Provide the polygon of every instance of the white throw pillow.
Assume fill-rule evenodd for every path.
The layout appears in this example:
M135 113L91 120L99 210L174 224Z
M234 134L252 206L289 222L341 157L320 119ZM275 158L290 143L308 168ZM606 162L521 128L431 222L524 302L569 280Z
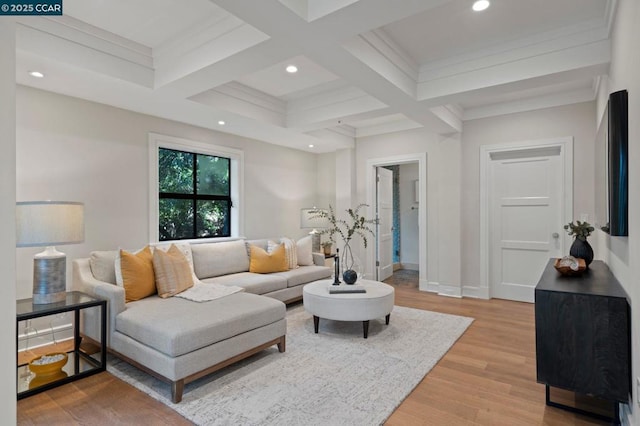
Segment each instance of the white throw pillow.
M280 239L280 243L283 243L285 246L285 254L289 268L289 269L293 269L298 268L297 252L296 241L290 238L284 237Z
M115 265L115 259L119 256L119 251L111 250L113 251L93 251L90 255L90 267L93 275L97 280L114 284L116 284Z
M312 236L306 236L296 242L297 254L297 261L298 265L303 266L307 266L314 265L313 259L312 248Z

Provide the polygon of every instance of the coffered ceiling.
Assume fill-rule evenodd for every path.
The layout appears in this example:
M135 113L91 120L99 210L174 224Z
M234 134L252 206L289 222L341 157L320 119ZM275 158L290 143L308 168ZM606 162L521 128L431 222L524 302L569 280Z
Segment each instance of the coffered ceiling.
M17 33L17 83L311 152L326 152L353 146L355 138L423 127L442 134L460 132L464 120L595 99L598 77L607 73L610 59L610 27L616 0L491 0L491 6L483 12L472 12L470 0L64 0L64 17L20 17ZM46 75L38 80L27 73L36 69ZM292 74L284 69L293 64L299 70Z

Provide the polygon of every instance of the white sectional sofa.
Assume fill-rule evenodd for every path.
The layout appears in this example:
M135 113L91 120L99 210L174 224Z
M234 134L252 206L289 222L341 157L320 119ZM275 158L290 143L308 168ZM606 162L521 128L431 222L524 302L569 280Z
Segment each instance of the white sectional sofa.
M314 253L312 265L300 266L285 272L258 274L249 272L249 256L246 243L266 248L267 240L238 240L214 243L190 244L194 273L201 282L243 287L244 291L206 302L195 302L177 297L161 298L156 295L125 304L125 289L115 284L115 262L118 252L93 252L91 258L73 260L73 289L108 300L107 347L111 353L172 385L172 400L180 403L185 384L276 344L280 352L285 352L286 332L286 303L302 298L303 284L329 277L332 271L324 265L324 255ZM82 320L82 331L85 336L95 339L99 334L99 322L88 313Z

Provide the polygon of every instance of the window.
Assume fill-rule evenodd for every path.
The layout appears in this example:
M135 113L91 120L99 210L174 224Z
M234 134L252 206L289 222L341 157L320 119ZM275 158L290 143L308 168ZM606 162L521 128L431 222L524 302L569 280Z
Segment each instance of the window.
M211 237L230 237L231 206L230 187L230 159L222 157L179 151L160 147L158 154L159 196L159 241Z
M150 162L151 168L150 189L153 195L151 200L150 225L152 241L163 241L210 238L237 237L240 229L238 209L240 172L242 156L241 151L164 136L150 134Z

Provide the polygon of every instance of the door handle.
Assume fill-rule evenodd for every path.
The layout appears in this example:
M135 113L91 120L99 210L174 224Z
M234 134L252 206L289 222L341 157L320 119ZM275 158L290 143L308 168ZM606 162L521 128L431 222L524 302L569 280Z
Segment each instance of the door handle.
M559 237L559 233L555 232L552 234L552 236L554 239L558 239Z

